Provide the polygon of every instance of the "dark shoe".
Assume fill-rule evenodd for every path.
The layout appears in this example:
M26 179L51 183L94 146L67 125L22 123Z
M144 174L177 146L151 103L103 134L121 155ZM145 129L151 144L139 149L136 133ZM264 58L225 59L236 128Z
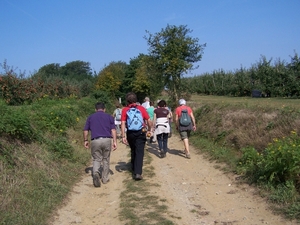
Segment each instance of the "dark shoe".
M135 180L138 180L136 181L141 180L143 179L142 175L138 174L135 175Z
M166 156L166 154L165 153L161 153L160 156L161 158L165 158Z
M99 173L95 173L93 176L93 183L95 187L100 187L101 186Z
M151 145L152 142L153 144L153 136L151 136L149 141Z

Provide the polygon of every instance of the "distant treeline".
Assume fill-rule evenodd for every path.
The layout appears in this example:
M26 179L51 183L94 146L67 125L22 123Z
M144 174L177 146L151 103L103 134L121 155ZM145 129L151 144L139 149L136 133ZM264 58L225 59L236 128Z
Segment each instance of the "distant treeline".
M300 98L300 60L296 52L289 63L277 59L273 64L272 59L268 60L263 55L257 64L252 65L250 69L240 68L233 72L226 72L223 70L214 71L210 74L208 73L198 76L183 79L183 84L189 92L194 93L207 95L230 96L235 96L239 97L246 96L252 96L252 92L261 93L261 97L287 97Z
M130 60L129 64L120 61L116 62L112 62L106 66L98 73L92 72L89 62L77 61L70 62L63 66L54 63L43 66L34 74L27 79L23 74L18 74L4 62L1 66L4 70L4 74L0 74L0 99L2 99L9 105L15 105L28 104L45 97L52 99L59 99L69 97L79 98L91 95L96 98L107 96L108 102L112 102L125 96L127 92L132 91L136 93L139 100L143 100L146 95L152 99L156 99L164 89L168 91L164 75L161 69L158 68L154 59L146 55L139 55L138 57ZM181 96L186 97L191 94L195 94L242 97L243 96L253 96L253 92L256 97L283 97L300 98L300 60L296 52L291 58L291 62L289 63L277 59L274 63L262 56L260 60L249 68L240 68L233 72L226 72L222 69L193 77L185 78L181 76L180 81Z

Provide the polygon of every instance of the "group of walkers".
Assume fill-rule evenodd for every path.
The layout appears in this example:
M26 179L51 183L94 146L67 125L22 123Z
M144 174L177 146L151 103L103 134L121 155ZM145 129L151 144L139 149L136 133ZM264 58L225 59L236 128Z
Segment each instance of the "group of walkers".
M131 153L131 168L133 179L138 181L143 179L142 174L144 150L148 136L151 144L157 141L161 159L165 158L168 151L168 138L172 136L171 127L171 123L173 119L172 110L168 108L165 100L158 100L156 108L153 103L147 96L142 104L138 104L136 93L130 92L126 96L126 106L122 108L121 104L117 104L112 116L105 112L105 107L104 103L99 102L95 104L95 108L96 112L89 116L86 121L83 131L84 141L84 147L88 149L91 148L91 153L93 161L93 169L92 173L93 179L93 183L95 187L101 187L101 180L103 184L109 182L109 173L110 153L117 149L117 138L121 139L122 142L130 147ZM186 105L185 99L179 99L179 105L175 111L175 126L179 133L184 145L186 158L190 158L189 143L188 139L192 130L196 130L195 118L192 109ZM186 118L190 121L187 125L180 121ZM90 131L91 141L89 142L88 137Z

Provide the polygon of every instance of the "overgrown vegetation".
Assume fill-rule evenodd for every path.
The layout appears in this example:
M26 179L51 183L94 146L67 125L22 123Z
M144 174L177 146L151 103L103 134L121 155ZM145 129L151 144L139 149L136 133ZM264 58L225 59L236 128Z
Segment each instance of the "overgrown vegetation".
M300 220L300 140L299 136L300 128L300 113L299 100L273 99L240 98L224 97L200 96L193 96L191 104L196 108L195 112L197 124L197 130L192 137L192 143L198 147L203 152L208 153L210 158L226 164L225 169L235 173L246 181L259 187L262 195L266 197L276 211L285 214L286 217Z

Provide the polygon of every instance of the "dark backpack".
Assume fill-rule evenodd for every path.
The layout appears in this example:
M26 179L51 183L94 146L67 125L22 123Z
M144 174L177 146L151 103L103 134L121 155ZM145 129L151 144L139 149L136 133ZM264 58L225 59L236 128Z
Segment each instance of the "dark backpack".
M143 119L141 111L137 108L135 107L131 107L127 112L127 128L128 130L137 131L142 129L143 127Z
M183 109L181 112L181 116L179 121L180 125L186 127L190 125L192 121L191 122L191 118L188 114L188 113L187 109Z

